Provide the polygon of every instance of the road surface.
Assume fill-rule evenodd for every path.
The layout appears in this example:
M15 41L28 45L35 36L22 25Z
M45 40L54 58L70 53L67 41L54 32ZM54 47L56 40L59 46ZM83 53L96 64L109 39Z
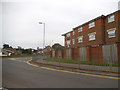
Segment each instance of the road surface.
M25 61L30 60L28 59L23 60L25 59L8 58L5 58L1 61L3 61L3 65L2 69L3 74L2 81L2 86L6 88L118 88L118 81L117 79L113 79L109 78L100 77L85 75L76 74L64 72L57 71L44 69L45 68L40 68L32 66L26 63Z

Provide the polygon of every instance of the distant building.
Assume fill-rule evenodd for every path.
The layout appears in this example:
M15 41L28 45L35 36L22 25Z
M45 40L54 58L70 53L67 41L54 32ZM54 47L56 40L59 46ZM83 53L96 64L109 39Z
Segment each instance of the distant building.
M46 46L43 50L43 54L47 55L51 55L51 50L52 50L51 46Z
M8 49L2 49L2 56L9 56L15 53L15 51L16 50L12 49L6 48Z
M52 50L51 54L53 58L55 57L59 58L63 58L63 53L64 47L58 43L56 43L52 46Z
M5 44L4 43L3 48L10 48L9 44Z
M6 56L17 55L21 55L22 54L20 48L16 49L17 48L11 48L13 47L8 45L10 44L4 44L3 47L2 51L1 49L2 53L2 56Z
M42 54L43 52L43 50L38 48L37 49L37 54Z

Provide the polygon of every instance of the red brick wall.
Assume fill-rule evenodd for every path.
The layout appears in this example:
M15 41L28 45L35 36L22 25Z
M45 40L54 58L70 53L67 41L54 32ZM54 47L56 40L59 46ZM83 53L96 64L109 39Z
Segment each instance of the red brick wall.
M117 46L118 54L118 62L120 65L120 42Z
M74 52L74 48L71 48L71 59L74 59L74 54L75 56Z
M79 56L79 49L77 48L72 48L71 52L72 50L71 54L72 52L72 59L77 60Z
M98 47L91 47L90 54L91 52L91 61L96 62L103 62L103 58L102 47L100 46Z
M120 11L118 14L118 42L120 42Z
M59 56L58 55L57 50L55 50L55 57Z
M71 59L76 60L78 59L79 55L79 49L77 48L70 48L71 50L70 49L71 55ZM66 53L66 49L68 48L64 48L64 50L62 52L62 58L67 58Z
M67 58L66 53L66 49L65 47L62 51L62 56L65 60Z
M66 57L66 53L64 49L62 50L55 50L55 57L58 58L65 58ZM58 54L58 52L59 52L59 53Z
M87 61L91 61L91 48L89 47L87 47L87 52L85 53L87 53L86 57Z
M64 48L62 51L62 58L64 58Z
M87 48L87 53L86 57L87 61L100 62L102 63L103 61L103 55L102 50L102 46L97 46L99 47L87 47L86 50Z
M71 39L75 39L75 45L71 45L75 47L81 46L85 47L83 46L95 45L104 44L105 40L103 39L105 39L104 34L104 19L102 18L100 18L94 21L95 23L95 27L91 28L89 28L89 23L86 24L82 26L83 30L82 32L78 32L78 28L76 28L74 29L75 35L71 37ZM96 40L92 41L89 41L89 37L88 34L90 33L94 33L92 32L96 32ZM82 43L78 43L78 38L79 36L83 36L83 42Z

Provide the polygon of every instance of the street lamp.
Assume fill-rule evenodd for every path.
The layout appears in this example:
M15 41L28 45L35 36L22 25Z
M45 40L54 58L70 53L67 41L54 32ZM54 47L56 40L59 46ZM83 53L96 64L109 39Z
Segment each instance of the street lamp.
M43 24L43 50L45 47L45 23L41 22L39 22L39 24Z

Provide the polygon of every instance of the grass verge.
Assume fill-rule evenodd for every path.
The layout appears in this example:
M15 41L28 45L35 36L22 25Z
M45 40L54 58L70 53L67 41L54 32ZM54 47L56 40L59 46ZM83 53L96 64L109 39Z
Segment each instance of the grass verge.
M105 63L91 62L86 61L82 61L76 60L68 59L54 58L46 58L43 60L56 62L66 63L75 64L79 64L90 65L103 66L111 66L109 64ZM118 64L112 64L113 67L118 67Z

